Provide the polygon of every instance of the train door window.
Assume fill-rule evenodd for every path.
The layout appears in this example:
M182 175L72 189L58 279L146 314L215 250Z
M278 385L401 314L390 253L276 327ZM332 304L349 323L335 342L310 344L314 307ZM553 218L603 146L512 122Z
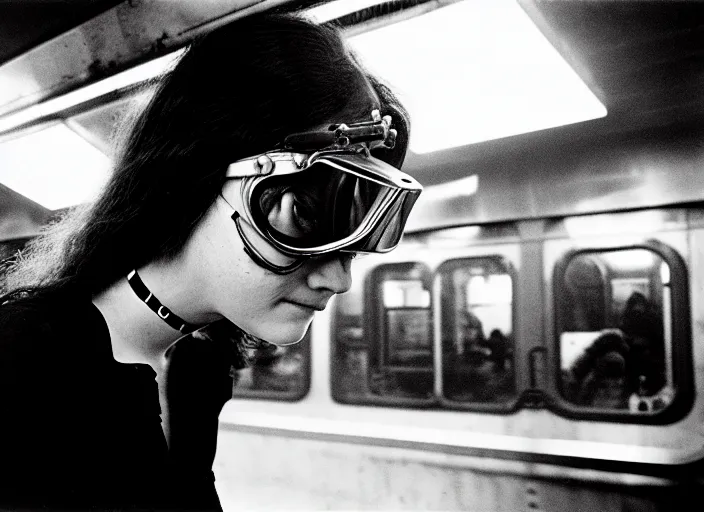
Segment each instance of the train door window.
M310 368L310 330L299 343L278 347L274 345L269 345L265 348L251 350L250 364L245 368L235 371L233 375L234 384L233 391L233 397L242 398L256 398L294 401L303 398L309 390L311 373Z
M370 403L414 406L428 404L434 401L433 339L431 297L431 273L424 265L417 263L400 263L380 266L371 271L364 286L364 308L361 312L362 298L359 294L343 295L338 302L333 329L334 348L333 359L333 395L337 401L349 403Z
M513 356L514 350L513 325L513 274L509 263L499 256L453 259L442 264L438 270L440 284L441 312L442 379L443 399L448 406L488 404L507 404L515 398L516 391Z
M359 280L353 279L352 288L346 293L336 297L331 333L332 342L331 373L332 378L331 385L333 397L338 401L345 403L363 400L369 395L368 386L369 362L369 339L364 334L362 284Z
M677 369L672 364L679 359L689 360L688 296L684 262L674 250L657 241L643 246L573 251L559 262L555 274L555 300L561 394L569 408L593 410L606 415L615 414L637 417L654 417L670 408L680 391L692 383L686 363L679 362Z

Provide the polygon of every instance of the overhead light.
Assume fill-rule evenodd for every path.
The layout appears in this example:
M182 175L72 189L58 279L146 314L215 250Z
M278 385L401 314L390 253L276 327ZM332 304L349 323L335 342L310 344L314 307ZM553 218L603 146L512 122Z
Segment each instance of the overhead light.
M56 123L45 128L4 142L0 147L0 183L49 209L54 210L82 203L93 199L108 178L110 165L109 158L62 123Z
M609 213L583 216L569 217L564 219L564 227L570 237L605 236L625 233L630 234L642 234L664 229L667 225L667 217L660 211L651 210L616 214Z
M605 260L611 270L623 272L631 272L645 269L649 271L654 267L656 263L660 263L662 260L659 255L652 251L647 249L635 248L637 249L626 249L603 253L598 256ZM638 282L638 277L629 280ZM625 278L627 282L630 278ZM617 278L612 280L616 282ZM648 278L641 278L645 280Z
M433 232L427 235L426 244L431 247L464 246L469 241L476 239L482 233L482 227L478 225L471 225L445 229Z
M430 201L454 199L455 198L471 196L477 192L478 188L479 179L477 175L471 175L464 178L454 180L440 184L432 185L424 187L421 197L424 202Z
M364 64L393 88L410 112L412 124L410 148L413 152L424 153L598 118L606 115L606 109L532 22L515 0L465 0L419 16L351 37L349 42Z
M385 0L337 0L319 5L306 10L306 15L318 23L324 23L378 4L386 2Z

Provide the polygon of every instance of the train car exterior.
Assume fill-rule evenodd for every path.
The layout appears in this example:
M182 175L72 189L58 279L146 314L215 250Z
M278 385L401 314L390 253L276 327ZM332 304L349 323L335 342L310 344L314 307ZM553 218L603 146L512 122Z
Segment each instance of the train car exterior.
M448 228L407 235L403 246L390 256L364 258L356 264L356 287L338 299L332 311L315 320L307 345L298 352L301 361L310 350L310 391L297 401L278 400L274 389L263 402L246 398L249 391L235 388L236 398L223 409L216 473L224 501L231 499L244 508L510 510L664 510L663 497L699 486L696 462L703 457L702 403L695 393L702 366L701 272L704 208L696 206ZM653 309L637 317L652 339L626 340L623 316L630 297L645 297ZM282 369L294 360L283 356Z
M296 350L286 349L274 363L245 370L222 414L216 472L224 502L255 509L553 510L697 510L702 477L704 403L700 395L703 363L702 260L704 237L703 174L704 157L697 133L662 132L569 149L570 157L551 158L552 167L539 156L524 154L503 159L504 170L466 177L455 183L427 188L412 216L402 245L390 255L363 257L354 263L354 289L338 298L333 307L314 320L309 337ZM288 376L291 386L281 391L272 387L277 372ZM522 168L522 177L509 186L513 166Z

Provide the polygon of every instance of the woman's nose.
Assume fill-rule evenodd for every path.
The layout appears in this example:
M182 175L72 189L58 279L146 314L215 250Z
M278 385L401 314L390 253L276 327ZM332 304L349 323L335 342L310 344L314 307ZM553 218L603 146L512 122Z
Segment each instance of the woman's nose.
M343 254L341 254L317 258L312 261L313 268L308 277L308 285L313 289L327 289L337 294L347 292L350 288L352 283L351 272L351 265L352 255Z

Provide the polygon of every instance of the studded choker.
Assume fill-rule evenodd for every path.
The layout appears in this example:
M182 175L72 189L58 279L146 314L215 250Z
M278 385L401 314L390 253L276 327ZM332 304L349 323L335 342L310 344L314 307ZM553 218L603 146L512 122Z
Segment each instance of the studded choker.
M149 290L134 269L127 276L128 283L136 295L140 299L165 322L174 329L179 331L184 334L188 334L194 331L197 327L186 322L172 312L157 299Z

